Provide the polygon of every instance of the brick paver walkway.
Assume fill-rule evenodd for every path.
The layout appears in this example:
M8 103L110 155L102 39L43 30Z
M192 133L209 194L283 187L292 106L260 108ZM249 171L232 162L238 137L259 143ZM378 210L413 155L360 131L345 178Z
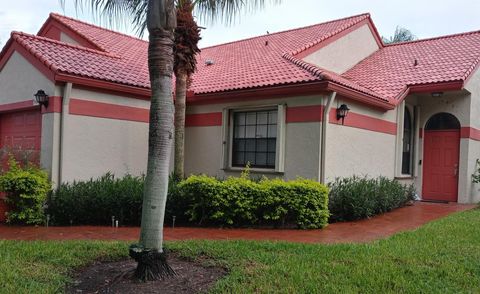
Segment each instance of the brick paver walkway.
M230 229L208 228L188 228L184 227L166 228L165 233L166 240L208 239L215 240L240 239L257 240L279 240L295 242L316 243L334 243L365 242L389 236L401 231L412 230L428 222L448 215L455 212L467 210L476 207L476 205L440 204L419 202L414 205L398 209L392 212L366 220L331 224L322 230L284 230L262 229ZM55 227L25 227L0 225L0 239L23 240L60 240L83 239L110 240L137 240L139 235L139 227L122 227L118 228L89 226Z

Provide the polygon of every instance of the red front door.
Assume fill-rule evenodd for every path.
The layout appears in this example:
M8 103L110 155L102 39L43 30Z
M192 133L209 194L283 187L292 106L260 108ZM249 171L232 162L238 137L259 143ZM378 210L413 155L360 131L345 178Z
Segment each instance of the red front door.
M426 130L424 138L424 157L423 180L423 191L422 196L424 200L445 201L456 202L458 197L458 174L459 160L460 130Z

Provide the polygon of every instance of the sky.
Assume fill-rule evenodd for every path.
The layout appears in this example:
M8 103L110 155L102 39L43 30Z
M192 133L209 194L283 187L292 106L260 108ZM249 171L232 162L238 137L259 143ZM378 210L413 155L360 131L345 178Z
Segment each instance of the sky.
M362 13L369 12L380 34L386 37L393 35L396 27L401 26L410 30L419 38L425 38L476 30L480 30L480 1L476 0L377 0L284 0L279 4L267 3L264 8L254 12L248 11L241 13L234 23L227 25L220 23L209 23L199 19L200 25L204 27L200 47L205 47L264 34L268 31L271 33L314 24ZM133 35L133 29L127 25L119 25L112 27L104 20L94 17L89 10L77 11L73 5L73 0L65 0L66 4L64 10L57 0L0 0L0 34L0 43L2 47L9 38L11 31L22 31L27 33L36 34L50 12L55 12L86 21L95 23Z

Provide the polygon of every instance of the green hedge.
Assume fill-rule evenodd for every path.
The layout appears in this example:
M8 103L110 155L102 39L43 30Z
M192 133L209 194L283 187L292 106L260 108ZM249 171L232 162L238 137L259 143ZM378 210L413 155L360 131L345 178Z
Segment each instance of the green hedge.
M326 226L329 217L328 208L328 191L326 187L316 182L302 179L292 181L274 180L263 179L257 182L244 177L237 178L231 177L225 180L219 180L215 178L203 175L189 177L178 185L178 197L180 202L185 204L184 215L188 216L190 222L201 225L226 225L230 226L271 225L275 226L294 225L300 228L321 228Z
M51 188L51 184L48 178L48 174L44 171L34 165L28 163L22 167L11 154L8 161L9 165L9 169L0 176L0 191L6 193L6 201L11 208L6 214L8 223L33 224L41 224L44 220L44 206L48 193Z
M319 183L307 180L283 181L279 179L254 181L245 176L223 180L205 176L192 176L182 181L171 179L167 201L165 224L171 224L174 215L178 224L237 226L265 225L272 226L295 225L301 228L321 228L327 224L328 214L327 188ZM122 178L116 178L109 173L100 178L63 184L51 194L48 200L48 212L51 216L52 223L57 225L82 224L107 225L111 223L111 216L115 216L121 225L139 225L141 218L141 205L144 181L143 177L126 176Z
M329 197L329 209L331 214L330 221L348 221L368 218L378 214L384 213L403 206L408 202L415 198L415 190L413 185L407 186L401 184L397 181L382 177L375 178L375 179L364 177L353 176L348 178L340 178L336 180L328 185L330 190Z
M47 211L50 215L52 224L59 225L79 224L106 225L111 224L111 217L114 215L121 225L140 225L144 178L127 175L121 178L115 178L113 174L108 173L97 179L91 179L87 181L77 181L60 185L49 197Z

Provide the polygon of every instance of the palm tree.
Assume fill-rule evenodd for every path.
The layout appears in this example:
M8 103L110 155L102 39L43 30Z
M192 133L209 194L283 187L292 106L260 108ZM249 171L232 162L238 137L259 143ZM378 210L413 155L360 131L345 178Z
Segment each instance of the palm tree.
M168 264L163 245L163 229L165 210L168 188L169 165L174 129L174 109L172 93L172 77L174 65L174 40L181 41L183 45L175 45L175 68L180 78L177 84L177 107L182 110L179 114L180 127L184 129L185 101L186 91L189 77L195 69L196 62L195 56L199 51L197 44L200 39L198 27L193 17L194 6L201 16L211 20L219 18L227 22L231 21L240 10L247 5L245 0L177 0L73 0L77 9L88 3L94 12L99 12L113 22L129 16L141 36L146 28L149 33L148 62L150 76L151 94L148 155L148 160L142 208L141 232L139 244L130 245L130 256L138 262L134 277L143 281L161 279L175 274ZM265 0L252 0L248 3L251 8L262 6ZM181 27L175 32L177 23L177 8L179 12ZM183 129L182 132L182 151L183 155ZM59 0L64 6L65 0ZM271 0L276 3L282 0ZM183 176L183 172L178 176Z
M390 44L410 41L417 40L417 37L409 30L405 28L398 26L397 26L395 31L394 36L393 36L389 38L382 37L382 41L386 44Z
M174 66L174 70L176 79L175 90L175 141L174 164L174 175L181 178L184 177L184 162L185 122L186 94L191 82L191 75L195 72L197 63L196 54L200 52L198 45L200 38L200 30L193 16L193 4L191 0L179 0L177 4L177 28L175 29Z

